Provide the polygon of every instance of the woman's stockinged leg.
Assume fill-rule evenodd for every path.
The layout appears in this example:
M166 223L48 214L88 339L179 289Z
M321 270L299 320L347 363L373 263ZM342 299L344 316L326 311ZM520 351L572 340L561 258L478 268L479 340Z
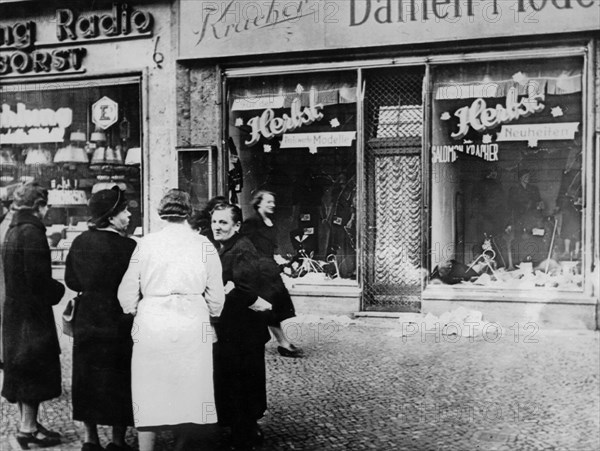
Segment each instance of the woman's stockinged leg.
M285 333L281 327L281 324L275 326L269 326L270 331L278 342L278 350L279 354L285 357L301 357L304 355L302 349L296 346L289 341L286 336Z
M279 345L285 348L289 349L291 348L291 344L285 335L285 334L281 327L281 324L280 324L276 326L269 326L269 328Z
M99 445L100 443L97 428L97 424L93 423L84 422L85 432L84 442L87 443L91 443Z
M21 432L36 432L38 428L37 427L37 418L39 406L39 403L33 403L19 402L21 415L20 422L20 428Z
M152 431L138 431L138 437L139 447L140 451L153 451L154 449L156 437L156 433Z

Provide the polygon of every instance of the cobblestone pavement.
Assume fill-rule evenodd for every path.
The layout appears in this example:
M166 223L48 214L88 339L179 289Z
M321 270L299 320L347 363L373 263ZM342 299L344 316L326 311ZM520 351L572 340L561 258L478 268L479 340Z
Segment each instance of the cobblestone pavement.
M430 329L417 332L407 338L398 337L398 320L359 319L353 324L344 326L338 323L288 323L286 329L291 338L306 350L305 359L280 358L272 341L266 348L269 412L261 422L266 439L260 450L544 450L591 451L600 449L600 346L598 332L537 330L534 325L520 325L503 331L502 336L490 329L471 338L443 335ZM68 451L81 449L82 425L73 423L70 414L70 342L63 338L64 394L60 399L42 404L44 421L64 434L63 445L51 449ZM0 449L6 451L18 450L14 436L16 421L15 408L3 400L1 408ZM190 450L218 450L226 443L226 432L208 426L190 446ZM172 449L172 436L164 432L159 438L157 451ZM100 428L103 444L109 441L107 428ZM128 442L136 446L134 430L128 432Z

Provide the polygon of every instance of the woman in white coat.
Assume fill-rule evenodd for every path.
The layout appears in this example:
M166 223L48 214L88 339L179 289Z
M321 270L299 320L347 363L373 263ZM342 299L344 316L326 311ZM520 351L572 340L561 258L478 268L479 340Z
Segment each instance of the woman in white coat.
M156 431L162 428L177 429L177 449L185 449L186 435L176 425L217 423L214 398L212 354L213 334L210 318L220 316L225 299L219 255L208 239L197 234L186 221L192 211L189 194L175 189L169 191L160 202L157 214L168 223L164 230L146 235L140 240L118 290L118 297L124 312L135 315L132 337L134 342L132 360L132 393L135 420L141 451L153 451Z

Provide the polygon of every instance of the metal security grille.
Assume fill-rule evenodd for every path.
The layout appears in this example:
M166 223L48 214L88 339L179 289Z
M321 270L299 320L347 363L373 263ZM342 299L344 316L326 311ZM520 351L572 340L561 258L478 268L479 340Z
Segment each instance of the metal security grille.
M422 201L421 151L423 120L422 88L425 68L399 68L391 70L374 70L365 72L365 176L367 196L365 258L363 308L368 311L420 311L421 287L421 243Z

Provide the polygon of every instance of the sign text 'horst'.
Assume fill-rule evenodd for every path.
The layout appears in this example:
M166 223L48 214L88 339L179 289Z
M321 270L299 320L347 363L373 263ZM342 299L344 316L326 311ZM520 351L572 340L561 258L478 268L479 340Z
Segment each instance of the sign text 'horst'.
M57 43L37 42L37 23L30 20L7 24L0 23L0 76L15 75L32 75L59 72L69 72L82 70L83 60L87 53L86 47L77 47L62 49L41 49L40 46L49 47L84 41L90 43L102 39L124 39L151 34L154 20L150 12L132 9L129 5L115 3L110 13L102 14L78 14L73 9L63 8L57 9L52 23L55 23Z

